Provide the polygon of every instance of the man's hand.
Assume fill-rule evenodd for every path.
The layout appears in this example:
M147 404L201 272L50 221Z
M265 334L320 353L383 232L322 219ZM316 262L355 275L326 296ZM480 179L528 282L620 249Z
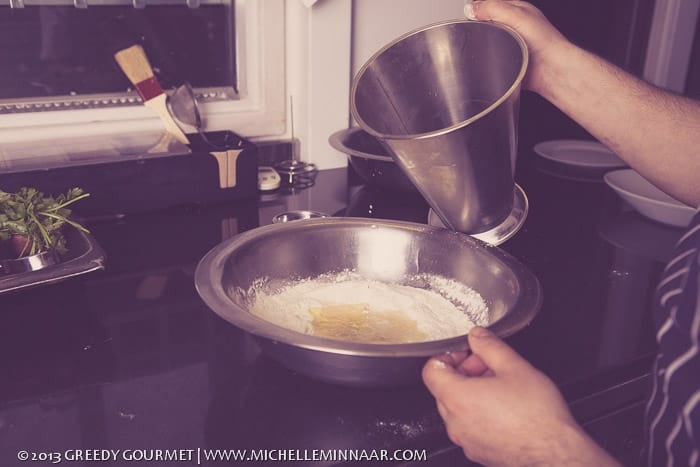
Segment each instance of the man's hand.
M450 439L462 448L471 460L488 465L617 465L615 461L594 443L575 422L556 386L542 373L533 367L500 339L484 328L475 327L469 335L469 343L473 354L460 353L450 354L430 359L423 369L423 380L436 399L439 412L445 422Z
M568 53L566 46L570 44L559 31L553 26L539 9L527 2L515 0L484 0L472 2L471 6L473 19L497 21L513 28L521 35L527 44L530 55L530 65L523 85L528 89L541 93L545 87L549 64L561 59Z
M573 44L561 35L537 8L527 2L516 0L482 0L471 3L472 14L476 19L498 21L518 31L528 45L530 61L523 86L538 93L578 123L599 141L608 147L645 178L671 196L693 207L700 205L700 183L696 180L700 169L700 157L697 149L700 145L700 102L659 89Z

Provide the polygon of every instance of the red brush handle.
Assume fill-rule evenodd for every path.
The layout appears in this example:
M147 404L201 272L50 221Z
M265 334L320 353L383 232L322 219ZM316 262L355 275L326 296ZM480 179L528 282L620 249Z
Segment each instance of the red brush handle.
M137 91L143 100L144 102L149 100L163 93L163 90L155 76L147 79L140 82L135 85Z

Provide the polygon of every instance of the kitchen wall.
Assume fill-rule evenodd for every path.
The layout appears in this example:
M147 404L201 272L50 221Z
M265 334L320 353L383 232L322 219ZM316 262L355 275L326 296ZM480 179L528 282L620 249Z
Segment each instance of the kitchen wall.
M295 136L301 140L301 158L316 163L321 169L346 166L346 157L334 150L327 143L328 136L350 124L349 106L351 78L368 58L377 50L395 38L411 30L433 22L462 16L464 0L443 0L430 2L423 0L318 0L307 10L300 0L289 0L287 4L288 22L288 71L290 92L294 99ZM287 137L291 136L289 127Z
M360 67L380 48L399 36L413 29L435 22L448 19L463 17L464 0L442 0L436 1L414 0L353 0L352 46L352 74L356 74Z

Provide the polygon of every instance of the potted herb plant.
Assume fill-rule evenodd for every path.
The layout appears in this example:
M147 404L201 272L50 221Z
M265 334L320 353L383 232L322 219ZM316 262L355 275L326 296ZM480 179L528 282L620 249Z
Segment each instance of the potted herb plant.
M67 251L63 227L69 225L84 232L89 232L86 228L70 218L71 212L70 205L90 195L79 188L72 188L65 193L54 197L48 196L34 188L23 187L15 193L9 193L0 190L0 241L11 244L10 249L17 258L33 255L49 251L53 251L59 254L63 254Z

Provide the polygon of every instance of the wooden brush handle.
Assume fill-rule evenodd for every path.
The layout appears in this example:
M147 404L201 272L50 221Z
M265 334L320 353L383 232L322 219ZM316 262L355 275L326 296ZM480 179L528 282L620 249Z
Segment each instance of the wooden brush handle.
M189 141L186 135L177 124L167 107L167 102L166 104L167 97L163 92L161 94L151 99L144 101L144 105L154 110L159 116L162 122L164 123L166 131L175 136L178 140L184 144L189 144Z
M167 97L154 74L153 70L141 45L135 45L119 51L115 55L115 59L132 84L133 84L143 100L144 104L152 109L158 114L165 125L166 130L184 144L189 144L188 138L182 130L176 123L167 107Z
M114 57L120 67L130 81L136 88L144 101L150 100L163 92L150 64L143 48L141 45L133 45L131 47L118 51Z
M114 55L115 59L125 74L132 83L135 84L153 77L154 73L142 46L137 44L119 51Z

